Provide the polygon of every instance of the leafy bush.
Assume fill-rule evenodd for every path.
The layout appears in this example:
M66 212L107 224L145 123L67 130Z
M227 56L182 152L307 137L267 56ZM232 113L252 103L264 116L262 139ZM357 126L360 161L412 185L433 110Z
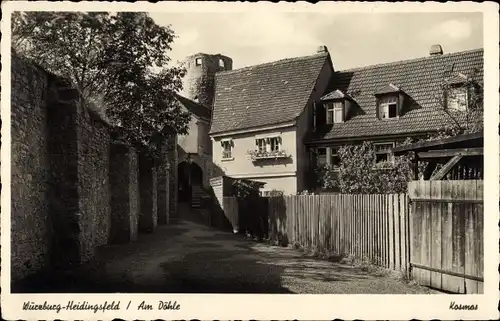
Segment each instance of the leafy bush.
M348 145L341 148L338 151L341 162L338 174L338 184L342 193L402 193L406 191L408 181L411 179L412 171L409 157L405 156L395 158L393 163L387 163L375 164L375 151L371 142L365 142L360 145ZM331 182L325 185L332 185Z

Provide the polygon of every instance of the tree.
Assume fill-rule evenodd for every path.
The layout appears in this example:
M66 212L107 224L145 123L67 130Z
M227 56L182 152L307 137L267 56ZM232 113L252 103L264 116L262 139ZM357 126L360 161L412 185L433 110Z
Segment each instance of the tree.
M186 71L182 68L167 66L170 61L168 53L175 38L174 30L157 25L148 14L137 12L120 12L113 14L106 12L15 12L12 17L12 48L21 55L34 61L51 72L69 79L74 87L79 91L86 104L114 124L113 131L118 135L153 152L164 143L168 136L174 133L186 134L190 116L182 110L176 99L176 92L182 90L182 78Z

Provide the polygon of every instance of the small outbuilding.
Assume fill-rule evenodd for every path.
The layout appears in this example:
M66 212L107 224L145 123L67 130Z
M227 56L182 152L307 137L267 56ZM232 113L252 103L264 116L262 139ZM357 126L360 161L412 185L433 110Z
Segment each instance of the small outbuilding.
M419 180L418 169L419 162L428 162L423 177L424 180L441 180L445 179L454 180L483 180L484 146L483 131L477 133L458 135L453 137L440 139L431 141L420 142L403 146L399 146L391 149L395 156L401 155L413 152L413 157L414 179Z

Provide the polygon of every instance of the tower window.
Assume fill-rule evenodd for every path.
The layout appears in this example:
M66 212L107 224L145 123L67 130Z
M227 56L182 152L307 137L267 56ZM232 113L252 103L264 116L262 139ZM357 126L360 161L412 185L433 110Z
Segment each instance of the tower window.
M225 66L224 61L221 59L219 59L219 67L224 68Z
M200 58L196 58L195 62L196 66L201 66L202 64L202 59Z

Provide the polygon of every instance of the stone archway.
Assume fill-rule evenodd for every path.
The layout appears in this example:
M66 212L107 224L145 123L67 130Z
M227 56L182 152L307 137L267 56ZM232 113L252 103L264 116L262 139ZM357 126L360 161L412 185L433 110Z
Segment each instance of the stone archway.
M199 165L194 162L184 161L178 164L178 194L179 202L187 202L191 201L192 195L193 186L203 186L203 170Z

